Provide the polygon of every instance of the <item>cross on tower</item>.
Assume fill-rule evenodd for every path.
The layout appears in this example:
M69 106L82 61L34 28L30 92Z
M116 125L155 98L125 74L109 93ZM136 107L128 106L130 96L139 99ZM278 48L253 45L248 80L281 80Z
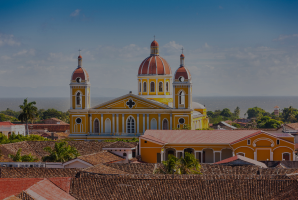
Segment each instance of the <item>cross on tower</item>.
M135 101L134 103L132 99L129 99L128 103L127 101L126 104L129 108L131 108L135 105Z
M79 49L79 56L81 51L83 51Z
M182 52L183 55L183 50L184 50L182 46L182 50L181 48Z
M155 39L155 34L154 36L154 41Z

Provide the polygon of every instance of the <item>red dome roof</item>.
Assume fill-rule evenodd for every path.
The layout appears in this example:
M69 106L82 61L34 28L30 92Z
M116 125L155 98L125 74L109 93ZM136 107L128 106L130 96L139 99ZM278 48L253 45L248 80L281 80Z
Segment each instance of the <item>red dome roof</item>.
M84 68L80 67L78 67L73 73L71 79L72 80L76 80L76 78L80 77L81 79L82 80L89 81L89 76L87 72Z
M191 79L191 75L187 68L183 66L182 66L180 67L179 67L175 73L175 79L179 79L179 77L183 76L185 80L186 79Z
M159 46L158 42L155 40L151 43L151 47L154 46Z
M168 75L172 74L172 72L170 66L165 59L164 59L158 55L151 55L151 56L146 58L141 64L139 68L138 75Z
M184 54L181 54L180 57L185 57Z
M80 56L79 54L78 58L82 58L81 54Z

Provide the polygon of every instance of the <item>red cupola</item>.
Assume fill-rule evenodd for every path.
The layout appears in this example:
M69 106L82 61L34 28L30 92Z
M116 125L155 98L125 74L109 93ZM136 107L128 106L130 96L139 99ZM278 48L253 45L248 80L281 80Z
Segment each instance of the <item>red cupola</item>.
M86 81L89 82L89 76L87 72L83 67L82 69L82 57L80 54L78 57L78 66L77 68L73 73L71 77L71 81L75 81L79 83L82 81Z

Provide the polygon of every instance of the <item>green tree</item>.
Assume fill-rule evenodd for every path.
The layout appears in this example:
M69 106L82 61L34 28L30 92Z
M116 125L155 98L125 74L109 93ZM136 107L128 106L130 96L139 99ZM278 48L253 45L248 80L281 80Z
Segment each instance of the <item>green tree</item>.
M238 105L234 111L234 115L238 118L239 118L240 112L240 107L239 109Z
M36 103L35 101L28 103L27 97L26 99L24 99L23 105L18 106L22 109L22 111L18 117L18 119L22 121L23 123L25 120L26 124L26 135L30 134L29 133L28 126L28 121L31 120L31 123L38 115L37 111L38 111L37 107L33 105L36 105Z
M6 109L8 110L2 111L0 112L2 113L9 116L16 118L18 118L18 117L21 112L19 111L14 111L8 108Z
M15 155L11 154L10 154L7 156L13 160L13 161L18 162L34 162L38 161L38 157L37 159L36 157L31 155L31 153L28 154L30 155L23 155L22 157L21 153L22 149L20 148Z
M163 167L157 168L154 173L174 174L201 174L200 170L201 168L201 166L199 162L192 153L185 152L185 154L184 158L181 158L179 159L172 155L168 155L168 160L164 161L162 161Z
M207 111L207 116L211 118L215 117L214 116L214 113L211 111Z
M254 118L261 118L263 115L264 112L265 114L265 110L262 109L258 107L253 107L255 108L249 108L246 113L247 113L249 119Z
M227 108L224 108L220 114L222 116L227 117L231 117L232 115L231 111Z
M272 119L268 116L264 116L259 120L257 122L257 126L260 128L277 128L281 126L281 122L274 119Z
M240 125L236 123L232 123L232 127L233 126L237 128L241 128L241 126Z
M80 155L76 148L69 145L68 144L67 142L63 141L61 142L56 142L53 150L51 147L45 147L44 150L45 151L49 153L49 155L42 158L43 161L46 162L65 162L69 160L73 159L79 156Z
M289 108L284 108L281 116L282 116L283 121L285 122L292 123L297 122L298 117L297 119L296 116L298 116L298 111L297 109L292 107L291 105Z

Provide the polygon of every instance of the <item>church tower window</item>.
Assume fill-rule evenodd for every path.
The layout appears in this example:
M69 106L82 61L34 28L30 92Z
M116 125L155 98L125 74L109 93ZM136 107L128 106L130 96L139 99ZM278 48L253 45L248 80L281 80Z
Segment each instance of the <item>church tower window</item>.
M135 122L134 118L130 116L127 120L127 133L134 133L135 131Z
M163 92L163 83L161 82L159 82L159 92Z
M94 131L95 133L99 133L99 120L97 119L95 119L94 124Z
M145 81L143 84L143 92L146 92L147 86Z
M81 94L79 91L76 96L76 103L77 105L81 105Z
M164 119L162 123L163 123L163 128L162 126L163 130L168 130L168 120L166 119Z
M141 92L141 81L139 84L139 92Z
M166 92L169 92L169 82L166 82Z
M179 105L184 105L185 103L185 95L183 91L182 91L180 92L179 93Z
M150 92L155 92L155 84L156 83L152 82L150 84Z

